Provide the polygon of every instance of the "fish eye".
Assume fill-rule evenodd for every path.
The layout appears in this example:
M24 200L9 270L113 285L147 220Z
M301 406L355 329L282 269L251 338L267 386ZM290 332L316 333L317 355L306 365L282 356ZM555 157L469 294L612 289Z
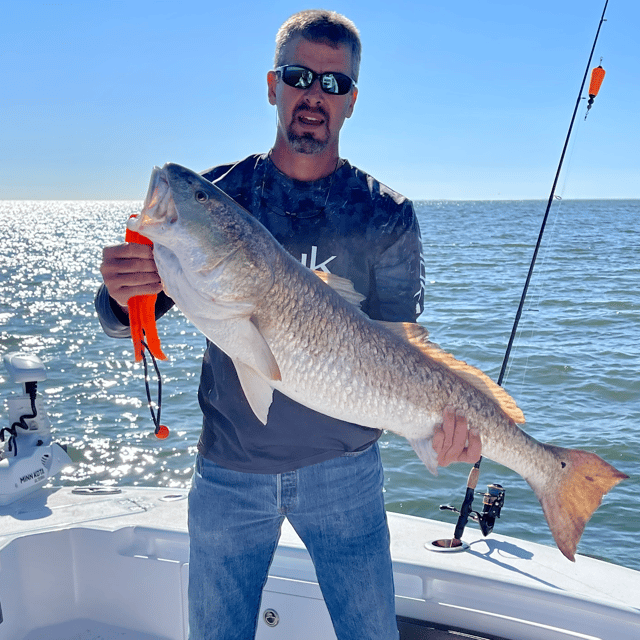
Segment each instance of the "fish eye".
M202 203L207 201L209 196L205 193L201 191L196 191L195 194L195 198L197 201Z

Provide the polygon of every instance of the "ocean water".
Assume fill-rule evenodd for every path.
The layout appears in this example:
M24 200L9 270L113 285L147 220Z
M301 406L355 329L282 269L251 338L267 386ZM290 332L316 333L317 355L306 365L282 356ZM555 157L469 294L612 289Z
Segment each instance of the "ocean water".
M39 384L57 442L67 445L73 462L53 480L53 485L143 485L188 487L201 421L196 395L204 337L175 310L162 320L158 329L169 361L160 363L163 377L162 421L172 430L167 441L156 440L146 404L142 367L134 361L130 341L109 339L101 330L92 303L100 281L101 247L123 241L126 218L140 210L141 202L2 201L0 207L0 354L22 349L38 355L48 368L48 381ZM640 570L637 508L640 497L640 286L640 201L555 201L504 382L527 416L526 431L541 441L595 452L631 477L609 493L587 527L577 550ZM421 320L442 347L497 379L546 204L542 201L417 202L427 262L426 310ZM387 509L451 522L453 536L456 515L438 510L441 503L462 504L469 465L454 464L432 477L402 438L385 433L380 441L386 473ZM554 545L535 495L521 478L511 471L484 459L478 489L496 481L506 488L505 505L495 531ZM17 391L0 365L0 399ZM0 426L8 426L6 408L1 407Z

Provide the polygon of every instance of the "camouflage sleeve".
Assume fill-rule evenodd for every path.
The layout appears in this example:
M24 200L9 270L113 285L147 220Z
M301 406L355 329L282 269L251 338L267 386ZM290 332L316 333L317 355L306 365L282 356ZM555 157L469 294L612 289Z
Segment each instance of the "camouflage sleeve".
M402 321L415 322L424 309L424 267L422 243L419 225L411 202L407 200L404 205L403 218L409 222L394 242L383 251L375 262L374 271L378 301L378 311L379 319L390 321Z

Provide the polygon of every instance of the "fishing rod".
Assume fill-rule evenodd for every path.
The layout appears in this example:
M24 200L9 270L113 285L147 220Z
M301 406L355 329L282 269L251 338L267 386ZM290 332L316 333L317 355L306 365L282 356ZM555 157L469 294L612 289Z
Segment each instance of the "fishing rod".
M472 505L479 476L479 471L482 460L482 456L472 468L468 477L466 493L460 510L448 505L441 505L440 510L451 510L459 513L453 539L445 541L451 547L462 547L461 537L469 518L477 520L484 536L491 532L496 518L500 516L500 510L504 503L504 489L498 484L489 485L487 492L483 494L483 510L481 514L472 510ZM569 126L536 244L508 343L497 382L498 386L502 384L524 306L533 272L551 208L555 196L555 192L579 107L595 49L602 25L604 21L609 0L605 0L603 11L598 26ZM601 66L593 70L589 95L588 112L598 91L604 75L604 71Z

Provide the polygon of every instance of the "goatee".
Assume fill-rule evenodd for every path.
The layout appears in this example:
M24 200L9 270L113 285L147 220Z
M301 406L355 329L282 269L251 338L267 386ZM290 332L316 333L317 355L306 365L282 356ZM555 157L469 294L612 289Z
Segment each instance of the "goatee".
M328 133L327 129L328 123L328 116L324 109L320 106L313 108L303 102L294 112L291 124L287 132L288 139L295 151L304 154L315 154L323 151L326 147L328 143ZM321 116L324 120L324 130L327 135L327 139L316 139L313 132L306 132L300 135L294 133L293 129L295 120L301 114L306 112L314 115Z
M304 154L315 154L324 150L328 144L328 140L319 140L313 137L312 133L306 133L302 135L296 135L290 129L288 132L288 139L295 151Z

